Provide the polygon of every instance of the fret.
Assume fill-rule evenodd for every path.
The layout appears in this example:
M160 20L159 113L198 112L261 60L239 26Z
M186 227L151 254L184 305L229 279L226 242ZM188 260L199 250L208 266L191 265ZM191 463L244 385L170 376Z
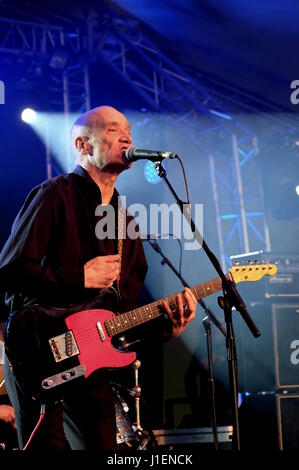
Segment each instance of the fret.
M176 294L151 303L128 312L123 313L105 321L105 325L107 333L110 337L124 332L134 327L145 323L164 314L162 303L164 301L168 301L171 309L176 308ZM220 278L216 278L193 287L191 289L197 299L208 296L222 289L222 282ZM187 305L183 296L183 305ZM225 278L230 278L228 273ZM183 291L182 291L177 294L183 294Z

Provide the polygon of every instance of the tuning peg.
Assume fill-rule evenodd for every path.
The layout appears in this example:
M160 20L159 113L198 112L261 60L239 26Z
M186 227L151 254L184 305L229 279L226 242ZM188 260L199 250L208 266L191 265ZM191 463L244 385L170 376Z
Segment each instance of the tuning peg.
M235 262L234 260L234 264L237 266L239 266L240 262L236 260Z
M261 264L265 264L265 260L263 260L262 259Z
M255 264L258 265L259 263L259 261L257 260L255 260Z
M253 264L253 261L252 260L248 260L248 264L251 265Z

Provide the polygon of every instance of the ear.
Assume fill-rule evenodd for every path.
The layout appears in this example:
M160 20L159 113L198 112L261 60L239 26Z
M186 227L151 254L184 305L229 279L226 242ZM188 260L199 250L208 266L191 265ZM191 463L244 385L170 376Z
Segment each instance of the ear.
M77 137L75 140L75 146L77 150L77 151L83 155L93 155L93 149L92 145L88 142L88 138L86 137Z
M82 138L83 137L77 137L75 140L75 146L77 150L77 151L81 153L81 151L84 146L84 142Z

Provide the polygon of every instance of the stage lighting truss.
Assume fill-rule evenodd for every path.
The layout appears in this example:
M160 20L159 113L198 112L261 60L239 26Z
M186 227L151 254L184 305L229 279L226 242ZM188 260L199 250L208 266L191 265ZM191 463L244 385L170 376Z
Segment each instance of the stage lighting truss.
M49 78L51 106L54 112L64 111L67 127L70 112L83 112L90 109L89 74L89 63L102 59L142 97L152 110L161 113L181 133L181 122L188 122L186 135L196 146L200 154L209 159L215 205L218 236L223 269L230 263L230 255L235 252L236 239L241 251L263 250L270 251L270 241L263 206L263 194L259 171L254 163L262 144L251 131L237 116L242 112L255 112L261 107L261 101L211 78L187 71L165 55L156 45L151 42L136 19L107 9L107 14L100 16L91 11L84 28L74 25L67 30L55 25L33 23L2 18L0 22L0 52L17 55L24 55L30 60L40 61L41 66L52 61L51 74ZM286 130L290 127L290 122L276 117L274 107L264 103L265 115L264 122L268 123L270 118ZM219 152L211 151L208 144L212 139L219 142ZM64 50L63 60L54 60L56 50ZM201 127L197 125L197 116L201 117ZM150 110L147 115L149 122L152 116Z

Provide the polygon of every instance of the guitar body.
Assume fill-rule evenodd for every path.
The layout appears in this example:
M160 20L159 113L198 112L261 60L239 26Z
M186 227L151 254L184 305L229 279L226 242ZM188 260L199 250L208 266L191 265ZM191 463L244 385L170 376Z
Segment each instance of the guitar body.
M12 314L7 323L5 335L5 344L7 355L12 365L16 379L21 388L35 398L46 400L60 399L70 386L73 379L80 381L84 380L97 370L104 368L117 368L127 366L135 361L136 355L132 352L120 352L111 343L112 338L106 332L105 321L118 317L110 310L95 307L103 304L112 306L116 304L116 294L103 296L102 295L91 301L69 309L46 307L35 304Z

